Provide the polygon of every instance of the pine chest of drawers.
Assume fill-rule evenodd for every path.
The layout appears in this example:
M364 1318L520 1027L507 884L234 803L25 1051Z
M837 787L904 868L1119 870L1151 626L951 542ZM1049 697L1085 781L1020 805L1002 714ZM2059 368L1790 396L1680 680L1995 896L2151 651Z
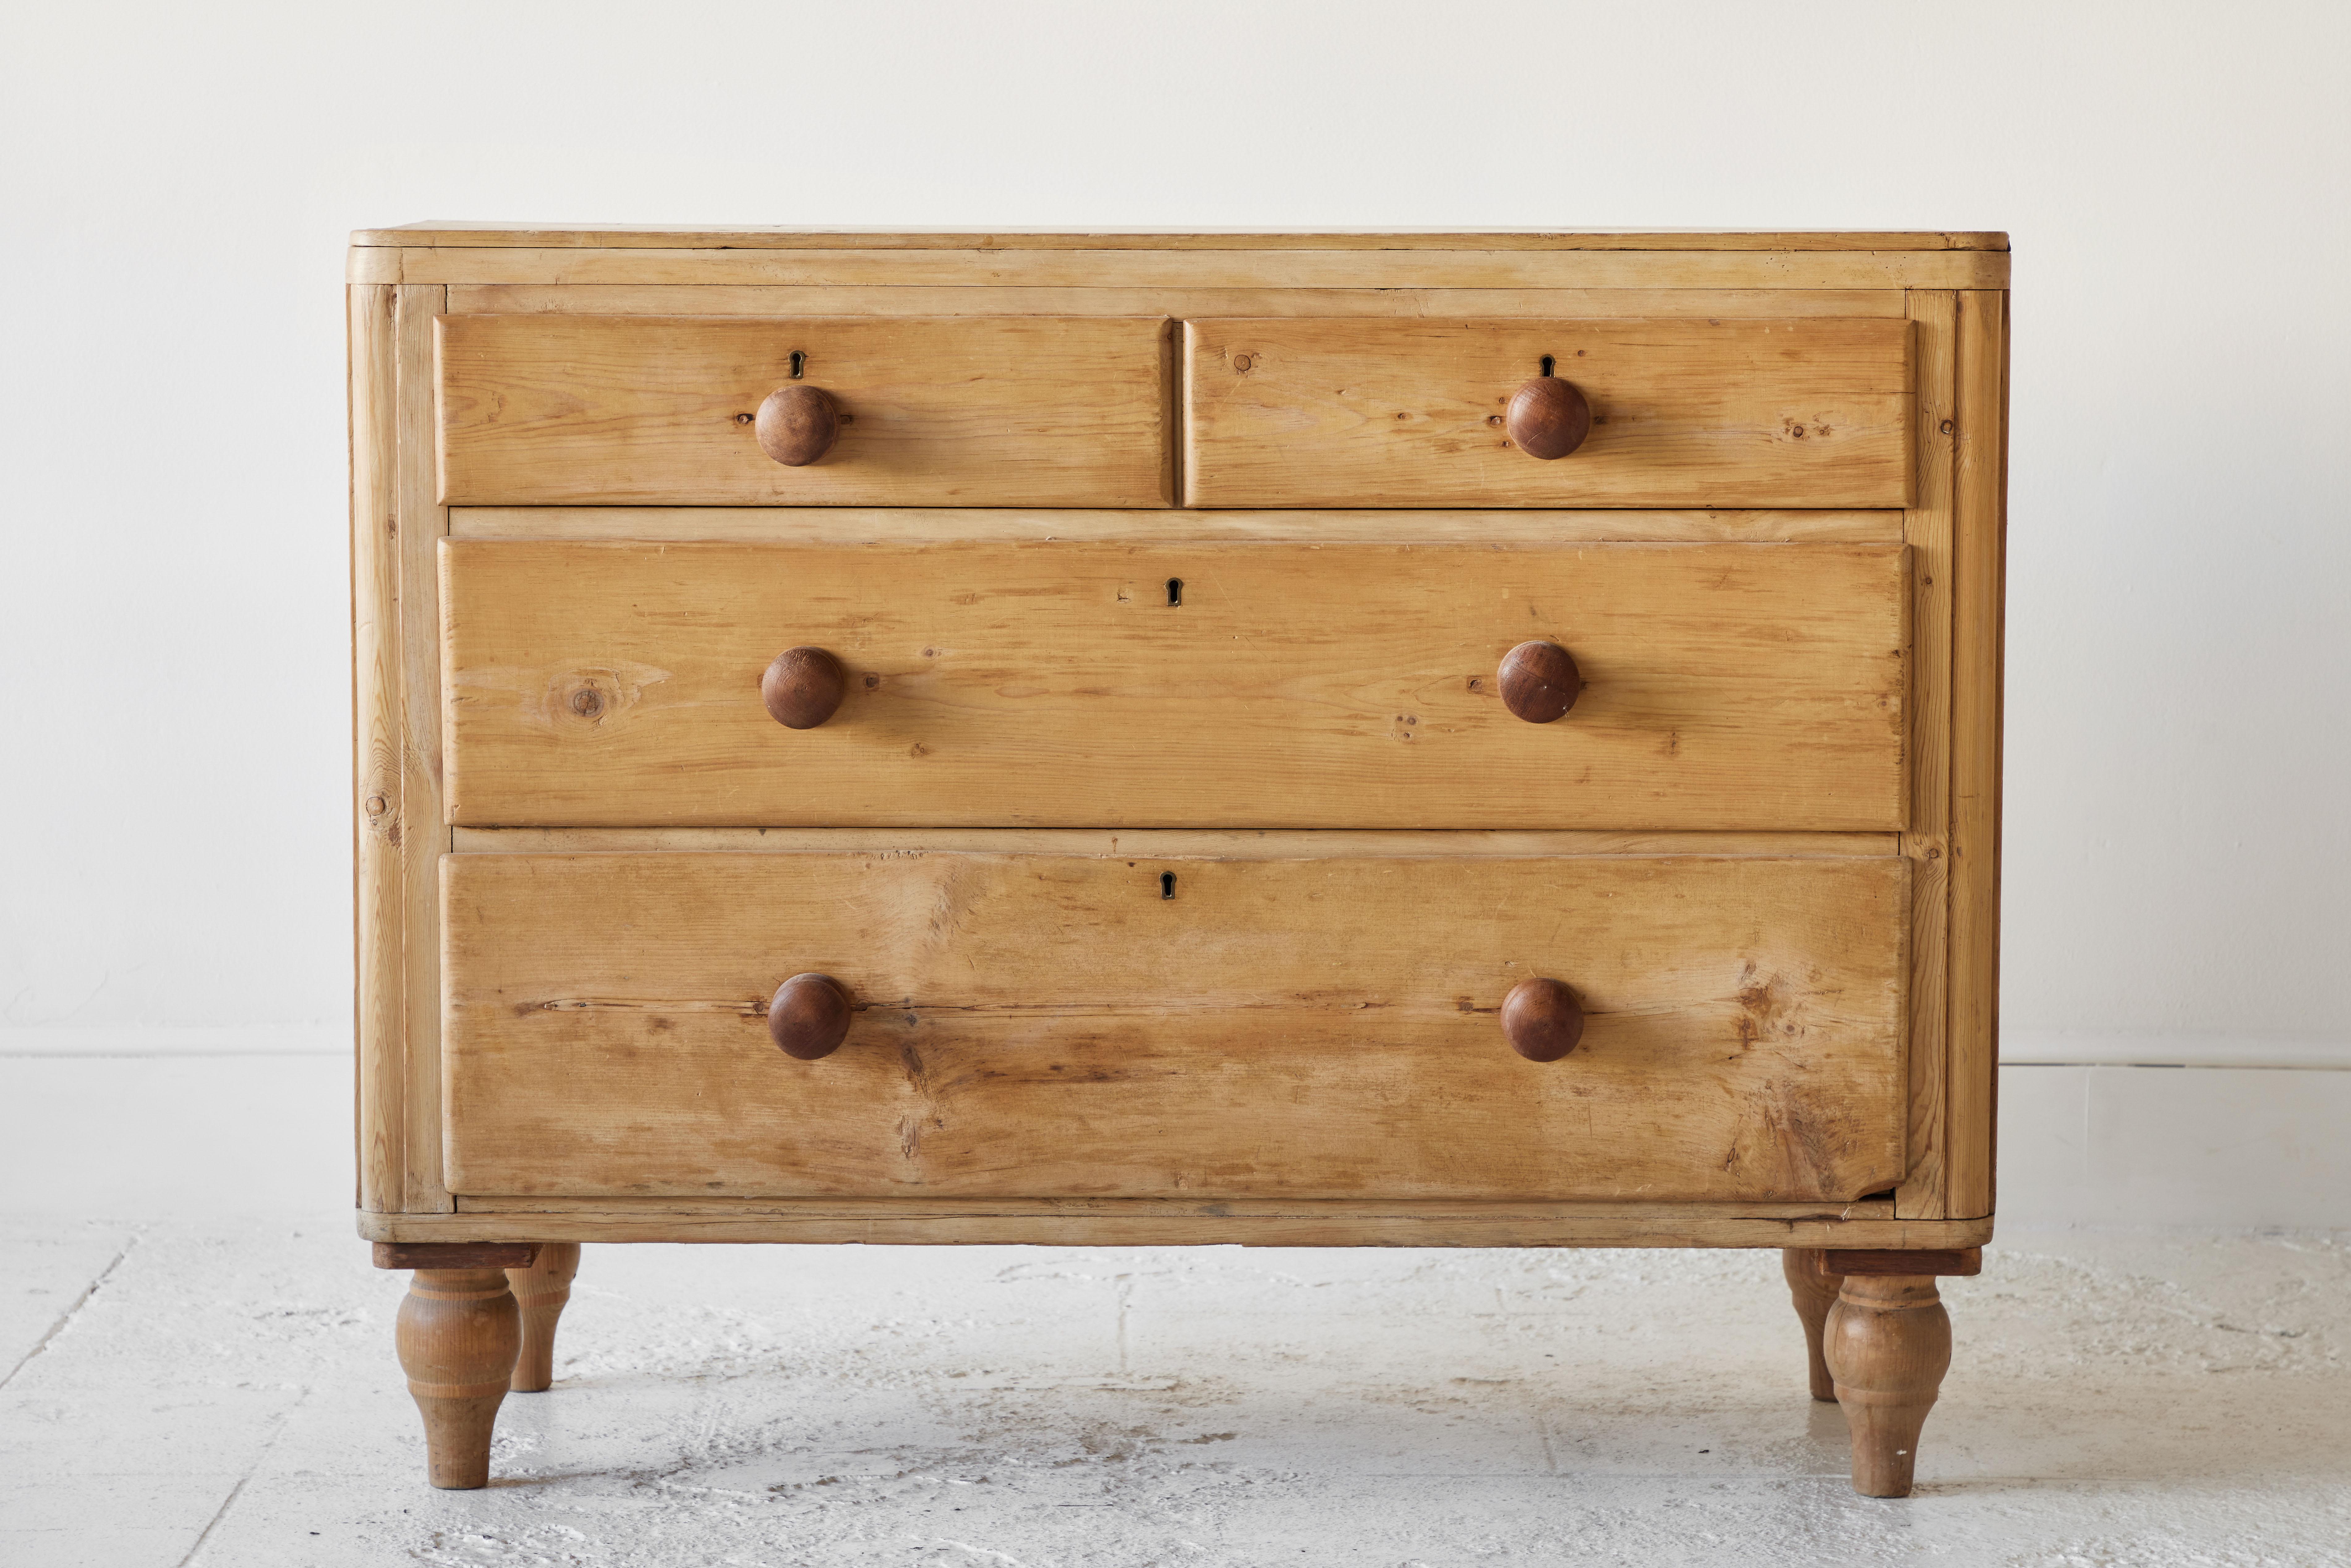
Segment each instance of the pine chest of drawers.
M350 252L360 1224L383 1266L416 1270L398 1335L440 1486L481 1486L500 1395L542 1387L580 1243L662 1240L1780 1247L1812 1347L1813 1395L1845 1405L1859 1489L1898 1495L1949 1351L1935 1276L1970 1271L1991 1227L2007 253L1995 234L1025 237L422 228L361 233Z

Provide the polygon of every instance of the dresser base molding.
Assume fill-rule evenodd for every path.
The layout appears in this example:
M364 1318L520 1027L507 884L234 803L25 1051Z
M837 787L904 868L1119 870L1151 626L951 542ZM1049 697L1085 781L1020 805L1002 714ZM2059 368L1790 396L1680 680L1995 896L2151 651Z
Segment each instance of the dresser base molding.
M1568 1204L1179 1203L1141 1199L1014 1203L896 1199L838 1200L764 1207L747 1203L562 1205L552 1200L504 1204L461 1197L456 1214L360 1214L361 1237L379 1242L480 1242L526 1236L549 1242L858 1243L889 1245L1159 1246L1163 1245L1486 1247L1690 1247L1943 1249L1980 1247L1991 1236L1992 1219L1921 1221L1896 1219L1882 1202L1849 1206Z

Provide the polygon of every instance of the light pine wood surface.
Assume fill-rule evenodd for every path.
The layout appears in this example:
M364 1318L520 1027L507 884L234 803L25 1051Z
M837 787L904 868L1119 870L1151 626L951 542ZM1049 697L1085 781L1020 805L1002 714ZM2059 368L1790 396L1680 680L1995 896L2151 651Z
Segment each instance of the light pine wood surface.
M1186 504L1196 507L1903 507L1909 497L1909 324L1898 320L1398 320L1351 319L1189 319L1185 323ZM1501 423L1507 404L1548 357L1593 406L1591 436L1570 458L1541 462L1517 449Z
M427 1448L427 1475L433 1487L450 1490L475 1490L486 1486L495 1416L505 1396L521 1342L519 1320L506 1272L498 1268L418 1268L397 1314L396 1345L411 1395L422 1416Z
M1476 1204L1327 1200L1286 1202L1024 1199L962 1203L901 1199L654 1200L559 1200L493 1196L460 1198L454 1215L360 1215L360 1234L431 1240L520 1236L590 1243L654 1242L1098 1246L1416 1247L1578 1247L1767 1248L1847 1246L1896 1249L1979 1246L1991 1237L1991 1221L1901 1221L1881 1212L1890 1204L1764 1205L1727 1203L1550 1202Z
M1195 250L969 250L496 247L460 246L354 247L347 281L447 286L530 285L621 285L1311 289L1548 288L1829 289L1930 288L2005 289L2010 273L2007 253L1961 250L1883 251L1611 251L1510 248L1364 251Z
M1972 231L1709 231L1701 229L1458 232L1386 230L1314 234L1233 230L1168 233L1120 229L1018 233L983 230L881 233L822 228L740 227L696 231L655 225L556 225L519 226L481 223L429 221L352 233L353 246L451 246L600 248L684 247L819 249L857 248L967 251L1080 250L1211 251L1259 249L1300 251L1427 250L1863 251L2007 250L2004 233Z
M1813 1249L1790 1248L1782 1253L1783 1273L1805 1337L1810 1394L1815 1401L1834 1402L1836 1396L1834 1380L1824 1359L1824 1334L1827 1320L1837 1296L1840 1277L1829 1275L1821 1267L1822 1251Z
M587 1241L1783 1247L1818 1396L1844 1404L1861 1493L1905 1495L1951 1339L1932 1274L1973 1271L1993 1210L2009 256L1997 233L914 235L430 224L356 235L349 264L360 1228L418 1278L399 1330L438 1486L482 1486L499 1395L549 1386L556 1322ZM1590 405L1585 439L1554 462L1514 446L1504 409L1538 375ZM1555 643L1544 693L1578 695L1552 723L1521 723L1495 689L1505 652ZM793 975L851 1009L770 1037L769 998ZM841 416L822 454L781 441L778 389ZM1505 1035L1503 998L1541 992L1554 1030Z
M1933 1275L1877 1275L1852 1273L1839 1277L1837 1297L1825 1323L1823 1350L1836 1399L1846 1416L1852 1442L1852 1479L1855 1491L1868 1497L1902 1497L1911 1494L1920 1433L1951 1360L1952 1331Z
M1176 319L1304 316L1385 316L1448 319L1531 317L1562 319L1653 317L1772 319L1785 317L1903 318L1907 296L1902 288L1253 288L935 286L487 284L450 287L452 314L528 313L771 317L1035 315L1166 317Z
M1901 543L1907 513L1894 510L1454 509L1119 510L1020 507L990 508L531 507L450 508L450 537L467 539L604 539L799 544L1039 542L1245 542L1497 545L1588 542L1764 543Z
M1688 1235L1753 1245L1748 1226L1818 1226L1823 1245L1955 1245L1990 1212L1996 966L2000 494L2004 480L2006 238L1973 234L1355 235L883 235L423 225L359 235L352 267L355 813L358 818L361 1191L395 1226L476 1225L486 1197L452 1198L441 1183L436 863L445 845L673 851L690 845L827 854L851 838L963 846L981 831L946 820L914 830L699 827L444 828L437 595L432 549L444 529L461 540L600 539L815 546L1052 540L1186 547L1201 542L1517 545L1614 539L1908 544L1900 839L1885 831L1798 835L1788 854L1899 852L1910 862L1904 1054L1909 1129L1897 1207L1907 1243L1853 1230L1897 1223L1850 1208L1833 1218L1718 1217L1683 1207ZM1178 511L1159 501L1000 507L747 505L442 507L434 467L433 322L447 317L695 317L725 328L825 319L1118 319L1395 324L1699 321L1828 328L1909 323L1908 495L1860 507L1529 507L1386 510L1393 494L1357 507ZM1507 857L1535 838L1635 854L1687 837L1592 818L1583 833L1357 833L1409 857L1417 836ZM1166 857L1239 858L1304 834L1252 834L1205 821L1190 835L1095 825L1091 854L1150 837ZM1493 1219L1483 1235L1658 1240L1671 1223L1626 1212ZM1445 1225L1322 1211L1310 1217L1259 1216L1291 1235L1362 1240ZM1082 1221L1102 1235L1223 1223L1220 1218L1123 1212ZM976 1216L913 1219L811 1218L825 1226L931 1227L937 1239L969 1236ZM1166 486L1182 415L1169 399L1163 347L1156 481ZM1765 851L1793 824L1774 821L1712 841ZM741 1211L741 1234L784 1234L788 1218ZM634 1211L595 1218L641 1236L661 1223ZM1079 1223L1059 1213L1018 1219L1037 1234ZM695 1214L696 1234L735 1221Z
M1949 1043L1949 1203L1954 1216L1989 1215L1993 1211L1998 1036L2000 876L2008 338L2006 294L1970 292L1958 299L1958 443L1955 469L1956 538L1954 551L1951 831L1950 1019Z
M1719 832L1631 832L1584 831L1118 830L925 828L533 828L493 829L453 829L452 848L465 852L615 852L697 851L758 853L883 853L939 851L1164 859L1300 859L1329 854L1416 858L1597 856L1775 856L1780 858L1880 856L1899 853L1900 836L1893 833Z
M448 317L438 332L441 498L481 504L619 503L1155 507L1171 501L1168 324L1155 318L849 318L761 320L544 315ZM844 419L838 441L820 462L788 468L760 451L750 419L770 392L794 380L826 392Z
M1612 546L1499 549L1212 544L1143 548L1086 544L831 548L452 541L444 548L451 820L463 825L840 824L1892 830L1901 827L1907 591L1901 546ZM1501 655L1530 637L1560 642L1580 661L1588 688L1566 719L1541 726L1512 717L1494 691ZM787 646L822 646L849 669L847 702L818 729L785 730L758 700L760 674Z
M539 1247L531 1263L504 1270L517 1305L521 1343L509 1383L510 1392L544 1392L552 1385L555 1336L580 1262L578 1243L550 1242Z
M403 773L402 630L400 621L401 536L399 527L396 289L364 285L349 290L353 743L357 1201L362 1211L397 1211L405 1206L404 1058L405 985L401 834Z
M442 1178L439 1071L438 861L449 843L444 799L443 690L434 630L440 619L437 551L446 533L447 510L435 500L431 429L434 397L434 333L446 303L444 287L404 285L397 290L395 382L400 437L395 460L402 674L400 852L403 1017L400 1040L405 1102L402 1124L407 1145L402 1165L406 1209L448 1211L453 1203Z
M1953 453L1956 444L1956 296L1947 291L1916 291L1910 297L1917 387L1914 424L1917 466L1912 507L1904 514L1904 534L1911 549L1912 657L1908 736L1910 804L1902 851L1912 865L1912 968L1907 1024L1911 1090L1910 1170L1896 1197L1905 1218L1937 1218L1948 1214L1946 1155L1948 1098L1946 1046L1949 1008L1948 947L1950 851L1950 690L1953 522Z
M444 862L448 1167L459 1191L514 1195L825 1195L1857 1198L1897 1181L1904 1154L1899 1036L1905 864L1899 858L1160 862L943 853L916 855L455 855ZM836 976L860 1007L844 1046L821 1062L793 1061L768 1044L763 1013L774 986L803 970ZM1564 1061L1538 1067L1510 1051L1496 1017L1504 991L1531 974L1566 980L1588 1013L1583 1043Z

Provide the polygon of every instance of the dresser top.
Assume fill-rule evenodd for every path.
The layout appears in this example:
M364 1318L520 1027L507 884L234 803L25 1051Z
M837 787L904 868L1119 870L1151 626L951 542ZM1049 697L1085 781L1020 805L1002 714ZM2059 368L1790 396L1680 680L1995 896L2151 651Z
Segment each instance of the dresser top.
M355 230L350 238L354 247L397 247L752 249L1060 250L1280 250L1311 251L1444 250L1887 252L2009 250L2009 236L2002 232L1608 230L1463 233L1399 231L1308 234L1227 231L1165 233L1113 230L1017 233L990 230L885 232L783 227L704 228L574 224L513 225L426 220L389 228Z

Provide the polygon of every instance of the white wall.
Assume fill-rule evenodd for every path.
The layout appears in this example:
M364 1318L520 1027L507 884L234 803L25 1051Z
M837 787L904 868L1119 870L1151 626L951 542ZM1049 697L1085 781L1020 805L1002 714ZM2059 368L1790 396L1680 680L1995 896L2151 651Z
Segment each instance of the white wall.
M2264 1052L2351 1062L2341 997L2351 945L2351 700L2347 257L2351 257L2351 9L2337 5L1708 5L1335 4L612 5L50 5L12 14L0 59L5 141L0 351L0 665L9 682L0 768L0 1030L139 1030L263 1026L335 1041L349 1018L342 245L350 228L431 217L995 226L1554 227L1605 225L2007 228L2016 243L2005 987L2011 1039L2061 1060L2231 1060Z

